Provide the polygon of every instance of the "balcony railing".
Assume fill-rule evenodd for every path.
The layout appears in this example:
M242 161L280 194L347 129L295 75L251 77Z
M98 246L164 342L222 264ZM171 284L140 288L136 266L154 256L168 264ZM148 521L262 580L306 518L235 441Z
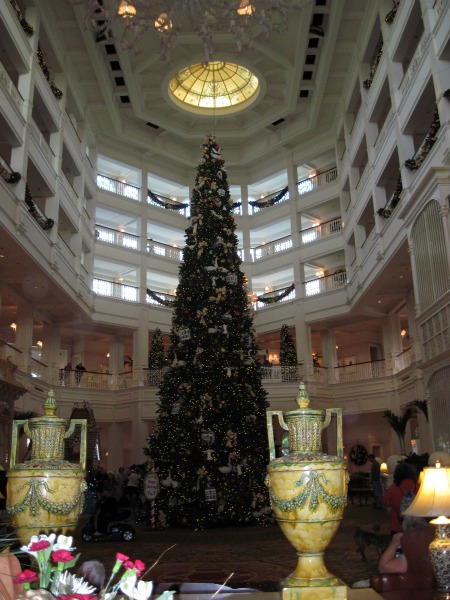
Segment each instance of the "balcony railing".
M182 249L175 247L159 242L149 239L148 238L146 248L147 252L155 254L161 257L175 260L180 261L182 260Z
M109 281L95 278L93 280L93 292L98 295L131 302L138 302L139 298L139 288L129 285Z
M140 189L133 185L121 182L103 175L97 173L96 182L98 188L133 200L140 201Z
M304 287L305 296L308 297L336 290L345 286L347 282L347 275L345 270L329 275L308 281L303 283Z
M300 231L302 244L308 244L329 236L341 233L342 229L342 220L340 216L334 219L320 224L313 227Z
M304 368L302 364L296 365L281 365L265 366L261 367L262 379L265 381L284 382L299 381L304 377Z
M59 369L59 385L63 387L98 389L114 389L112 382L112 374L87 370L81 374L75 370L71 370Z
M385 376L385 362L383 358L382 360L373 361L353 364L344 366L336 367L337 373L337 381L343 383L377 378Z
M95 236L98 241L124 247L129 249L138 250L139 242L139 237L132 234L128 234L124 232L99 225L95 225Z
M23 107L23 99L19 92L12 81L2 62L0 60L0 82L3 86L6 91L7 91L8 95L18 110L21 111Z
M250 249L252 260L253 261L259 260L287 250L292 248L292 240L291 236L286 236L270 242Z
M337 179L337 169L338 168L334 167L328 170L317 174L313 176L300 181L296 183L297 189L297 193L299 196L308 193L317 189L323 187L332 183Z

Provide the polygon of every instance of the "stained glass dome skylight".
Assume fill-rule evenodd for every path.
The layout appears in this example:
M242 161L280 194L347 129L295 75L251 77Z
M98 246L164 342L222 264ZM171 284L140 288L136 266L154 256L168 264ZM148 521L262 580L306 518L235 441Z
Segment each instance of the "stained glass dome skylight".
M249 70L241 65L223 61L213 61L206 64L200 63L189 66L181 70L170 80L169 89L171 97L180 105L189 110L196 109L210 109L220 112L221 109L234 109L240 110L257 99L259 88L259 82L257 77Z

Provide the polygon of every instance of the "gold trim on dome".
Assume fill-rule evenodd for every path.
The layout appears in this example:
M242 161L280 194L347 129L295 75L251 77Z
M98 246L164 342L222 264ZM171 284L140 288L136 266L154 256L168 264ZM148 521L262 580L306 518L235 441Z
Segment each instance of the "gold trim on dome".
M258 78L247 68L237 64L223 61L213 61L206 64L198 63L182 69L170 80L169 91L173 99L186 108L190 108L218 110L238 107L238 110L252 102L257 98L259 87Z

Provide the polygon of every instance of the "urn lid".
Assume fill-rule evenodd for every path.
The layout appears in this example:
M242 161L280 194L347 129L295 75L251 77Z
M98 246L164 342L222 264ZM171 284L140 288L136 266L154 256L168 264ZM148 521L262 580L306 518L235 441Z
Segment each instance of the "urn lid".
M309 408L310 399L307 392L305 383L302 380L299 384L296 402L299 408L295 410L291 411L285 413L285 418L288 420L298 417L309 417L311 418L323 416L324 418L325 412L324 410L314 409Z

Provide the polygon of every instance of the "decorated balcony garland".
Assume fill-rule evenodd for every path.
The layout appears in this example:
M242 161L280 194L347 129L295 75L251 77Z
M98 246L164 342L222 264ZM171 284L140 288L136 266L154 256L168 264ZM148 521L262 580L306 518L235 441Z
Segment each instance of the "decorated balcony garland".
M382 57L383 53L383 38L381 32L379 38L376 48L374 56L372 60L371 68L369 78L363 82L363 88L369 89L373 81L379 63Z
M392 197L390 201L383 207L378 210L377 214L382 217L387 218L391 215L394 209L397 205L400 199L401 192L403 191L402 180L400 172L397 181L396 188Z
M20 8L15 0L10 0L10 2L17 15L19 21L22 28L26 35L30 36L34 33L34 29L27 21L22 13Z
M189 204L187 203L178 203L170 202L166 200L162 200L155 194L150 190L148 190L148 195L155 204L169 210L182 210L188 208Z
M63 96L63 92L56 86L51 78L49 69L45 61L44 53L38 45L37 56L39 65L46 79L50 86L52 92L56 99L60 100Z
M249 205L256 208L260 208L260 209L269 207L274 205L283 200L288 192L288 186L285 187L270 198L266 200L265 199L253 201L249 201Z
M404 164L410 170L417 170L425 159L436 141L437 137L437 133L440 127L440 120L438 111L436 106L434 113L433 121L420 147L414 157L406 160Z
M53 227L54 223L53 219L43 217L39 212L32 198L32 197L27 184L25 192L25 202L27 205L30 213L40 226L44 230L49 230Z
M280 301L287 296L295 289L295 285L293 283L292 285L286 288L277 295L275 296L265 297L264 295L256 297L257 301L261 302L264 304L272 304Z
M385 17L385 22L389 24L392 24L395 19L400 3L400 0L393 0L393 7Z
M169 307L173 307L174 301L172 300L168 300L164 298L161 297L157 292L153 292L153 291L147 288L146 291L147 295L159 304L163 306Z

